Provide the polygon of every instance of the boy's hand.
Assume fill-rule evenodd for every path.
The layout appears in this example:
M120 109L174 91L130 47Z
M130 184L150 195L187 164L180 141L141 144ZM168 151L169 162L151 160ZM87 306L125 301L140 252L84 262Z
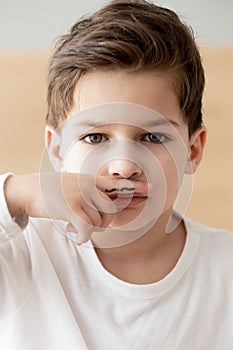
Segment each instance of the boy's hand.
M100 176L95 177L90 175L70 173L47 173L43 174L19 175L9 177L6 181L4 189L7 204L12 217L15 217L16 222L20 222L22 218L26 219L30 216L40 218L49 218L57 220L63 220L69 222L67 229L78 233L77 240L80 244L88 240L93 232L106 228L111 222L115 214L122 209L117 205L117 201L112 201L105 191L106 189L111 192L114 188L119 188L119 180L122 186L132 189L136 192L148 193L148 184L142 181L124 180L115 179L110 177Z

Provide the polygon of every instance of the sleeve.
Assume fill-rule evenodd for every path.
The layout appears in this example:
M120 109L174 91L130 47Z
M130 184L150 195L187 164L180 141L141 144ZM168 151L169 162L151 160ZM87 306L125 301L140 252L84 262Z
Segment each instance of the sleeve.
M0 321L6 317L6 318L14 312L23 302L28 294L31 280L31 261L27 243L24 234L24 230L16 223L15 223L8 210L4 194L4 184L6 179L13 174L8 173L0 176Z
M10 173L5 173L7 174L0 175L0 244L4 241L14 237L19 231L22 231L21 227L17 224L11 216L8 209L4 194L4 184L6 180L8 177L14 175Z

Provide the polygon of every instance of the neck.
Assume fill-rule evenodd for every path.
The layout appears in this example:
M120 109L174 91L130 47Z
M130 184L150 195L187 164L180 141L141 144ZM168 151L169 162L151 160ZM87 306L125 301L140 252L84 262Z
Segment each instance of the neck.
M183 222L178 223L176 228L167 235L166 231L169 219L171 216L171 211L162 215L153 227L140 237L127 244L110 248L102 248L101 246L94 243L96 247L95 250L100 260L105 268L116 276L129 282L142 283L146 283L161 279L174 267L182 252L185 242L185 231ZM148 266L152 267L150 273ZM144 268L147 272L146 276L144 272ZM157 271L155 274L155 266ZM143 275L146 279L142 278ZM135 271L137 272L135 276Z

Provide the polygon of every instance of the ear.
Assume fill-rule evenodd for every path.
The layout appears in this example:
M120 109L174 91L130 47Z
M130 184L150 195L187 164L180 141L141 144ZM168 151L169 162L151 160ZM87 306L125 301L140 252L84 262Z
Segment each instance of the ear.
M202 158L206 140L207 131L205 126L202 126L193 133L190 138L188 147L189 153L189 158L185 169L185 173L187 174L191 174L195 173L197 168L200 163Z
M45 143L50 162L52 165L55 171L60 171L62 164L63 159L60 155L61 140L61 136L51 127L47 125L45 128Z

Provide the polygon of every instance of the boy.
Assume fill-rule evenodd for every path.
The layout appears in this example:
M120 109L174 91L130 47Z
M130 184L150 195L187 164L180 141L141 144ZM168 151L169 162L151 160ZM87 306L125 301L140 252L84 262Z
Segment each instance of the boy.
M233 266L233 237L230 233L205 227L173 212L173 207L183 174L195 172L201 160L206 134L201 111L204 75L199 53L190 31L172 11L142 0L118 0L110 3L88 18L79 20L72 28L70 33L61 38L51 60L49 71L47 124L46 135L48 153L56 172L17 176L1 175L1 185L0 306L0 344L2 350L36 349L140 349L153 350L232 349L233 339L231 328L233 321L232 301L233 283L229 275Z

